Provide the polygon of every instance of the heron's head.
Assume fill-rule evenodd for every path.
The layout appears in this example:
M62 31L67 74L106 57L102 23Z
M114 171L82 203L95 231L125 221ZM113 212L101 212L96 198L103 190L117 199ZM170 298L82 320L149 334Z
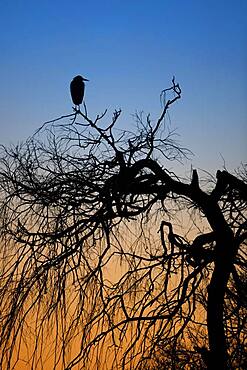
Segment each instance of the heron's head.
M89 80L85 78L80 75L79 75L75 77L74 76L74 80L83 81L89 81Z

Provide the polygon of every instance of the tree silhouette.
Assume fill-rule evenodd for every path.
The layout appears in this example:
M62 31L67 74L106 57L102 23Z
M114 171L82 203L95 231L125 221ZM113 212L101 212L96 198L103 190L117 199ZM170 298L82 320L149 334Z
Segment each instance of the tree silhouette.
M24 352L32 368L42 367L49 346L54 368L59 366L65 369L80 368L141 368L151 361L160 343L172 348L190 332L198 339L197 351L206 361L207 369L226 369L230 366L229 355L233 336L237 344L243 343L246 336L246 326L242 315L246 307L242 277L246 275L246 208L247 196L246 171L233 175L225 170L217 172L216 179L209 182L206 190L200 185L198 173L194 169L190 181L184 180L167 168L171 162L184 160L191 153L177 143L165 120L168 110L181 96L180 87L173 78L171 87L161 93L163 108L157 120L152 120L150 115L135 114L136 132L117 130L117 122L122 112L117 110L106 124L107 111L91 120L86 109L84 114L78 108L71 114L46 123L24 143L12 148L2 147L0 164L1 258L0 303L0 363L2 368L13 368L17 360L22 361ZM207 326L206 342L200 341L200 331ZM112 364L105 364L102 359L112 355ZM236 326L236 313L241 311L241 318ZM78 342L78 348L73 348L73 340ZM185 230L189 224L190 234Z

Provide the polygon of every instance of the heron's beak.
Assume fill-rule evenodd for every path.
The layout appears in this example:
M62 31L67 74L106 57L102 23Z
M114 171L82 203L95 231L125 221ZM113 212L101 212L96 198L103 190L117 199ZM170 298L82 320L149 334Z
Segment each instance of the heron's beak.
M84 78L83 77L83 81L90 81L88 79Z

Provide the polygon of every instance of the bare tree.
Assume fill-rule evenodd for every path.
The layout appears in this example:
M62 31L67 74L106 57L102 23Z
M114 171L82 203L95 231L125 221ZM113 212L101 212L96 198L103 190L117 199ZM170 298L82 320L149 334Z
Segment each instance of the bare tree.
M161 93L163 107L160 116L155 120L136 113L137 130L133 132L117 130L117 124L121 111L115 111L109 123L106 111L92 120L87 113L77 109L71 114L46 123L28 140L14 148L2 147L0 164L1 256L0 305L0 365L6 369L13 368L16 361L27 360L33 369L45 365L46 356L52 356L54 369L59 366L65 369L80 368L141 368L151 359L161 341L172 348L194 328L193 335L200 337L200 328L207 328L206 343L198 346L208 369L226 369L230 367L228 343L229 335L234 333L233 316L241 299L241 276L246 273L246 217L247 187L244 176L230 174L226 170L218 171L215 182L206 191L200 186L197 171L193 169L192 180L184 181L167 168L173 160L184 160L189 152L175 141L174 132L169 131L165 121L168 110L181 96L180 86L173 79L172 86ZM183 217L188 225L186 213L190 216L191 236L181 228L179 217ZM242 343L247 330L243 321L237 328L238 341ZM237 293L229 292L233 280ZM205 297L204 303L197 298L203 293ZM229 303L228 299L233 303L231 312Z

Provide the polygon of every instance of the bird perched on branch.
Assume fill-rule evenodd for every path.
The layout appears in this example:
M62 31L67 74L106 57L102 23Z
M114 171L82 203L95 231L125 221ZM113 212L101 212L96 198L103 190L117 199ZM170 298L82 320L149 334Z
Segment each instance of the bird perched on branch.
M70 84L70 90L73 103L77 106L78 106L83 102L85 86L84 81L90 81L83 77L79 75L75 77L74 77Z

